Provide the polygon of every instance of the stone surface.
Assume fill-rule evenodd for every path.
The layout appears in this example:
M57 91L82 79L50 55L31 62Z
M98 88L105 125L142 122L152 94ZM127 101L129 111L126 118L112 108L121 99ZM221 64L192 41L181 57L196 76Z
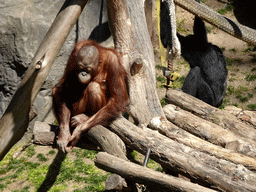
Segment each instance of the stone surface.
M2 116L16 89L30 63L40 44L56 16L65 2L64 0L0 0L0 117ZM34 105L39 113L36 120L52 123L54 118L51 111L51 90L63 73L68 57L71 52L76 41L89 38L97 41L105 46L109 46L112 44L112 40L107 21L107 12L105 0L89 0L82 13L77 23L74 27L67 39L55 61L49 74L34 103Z

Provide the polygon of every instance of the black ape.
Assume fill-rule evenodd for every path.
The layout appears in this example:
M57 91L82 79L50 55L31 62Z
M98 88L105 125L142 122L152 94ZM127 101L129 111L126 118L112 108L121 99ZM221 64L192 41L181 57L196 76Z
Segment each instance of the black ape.
M205 25L202 19L195 17L194 26L193 30L195 35L191 35L184 37L178 34L178 37L181 44L181 54L184 58L190 65L191 69L185 80L182 90L183 91L213 106L217 107L222 104L227 84L227 76L228 72L226 66L226 62L225 57L220 49L216 46L208 42L207 34L206 30ZM163 40L167 43L169 41ZM162 39L162 33L161 36Z

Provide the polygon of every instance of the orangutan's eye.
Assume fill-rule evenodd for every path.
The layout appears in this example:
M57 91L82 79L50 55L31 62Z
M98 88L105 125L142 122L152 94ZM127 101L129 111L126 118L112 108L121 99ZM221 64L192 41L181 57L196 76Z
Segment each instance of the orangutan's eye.
M91 73L93 69L89 67L88 66L85 70L87 73Z

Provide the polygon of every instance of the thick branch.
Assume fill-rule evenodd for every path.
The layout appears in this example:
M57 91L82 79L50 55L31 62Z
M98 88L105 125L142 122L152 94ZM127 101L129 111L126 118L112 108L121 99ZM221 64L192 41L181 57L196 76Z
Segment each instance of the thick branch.
M214 144L219 145L240 153L244 154L248 156L255 157L256 155L256 142L247 138L240 137L228 130L223 128L220 126L196 116L189 112L185 111L180 108L170 104L164 107L164 111L167 119L179 127L201 138ZM202 151L205 148L202 146Z
M111 129L121 137L123 141L134 149L144 154L146 153L148 147L150 147L152 152L151 154L151 158L156 161L172 170L176 171L189 177L200 183L201 182L216 186L225 190L234 192L237 191L256 191L255 181L256 183L256 175L241 165L237 165L225 160L221 160L215 157L198 151L179 143L160 134L156 131L151 130L147 128L141 129L137 127L128 121L120 117L111 124Z
M151 119L155 116L164 116L156 91L155 84L155 70L153 49L150 37L148 33L144 9L143 1L131 0L132 1L118 0L107 0L108 5L109 25L112 32L117 50L122 54L122 63L129 74L128 79L130 102L130 113L137 124L148 124Z
M191 112L196 115L202 118L212 122L218 125L219 125L225 129L229 129L232 132L245 138L248 138L254 141L256 141L256 129L252 126L246 124L238 120L235 116L224 110L221 110L210 105L196 98L181 91L173 90L168 90L166 97L166 102L181 107L181 108Z
M174 191L201 192L214 192L214 190L208 189L199 185L186 181L182 179L173 177L150 169L146 167L141 166L128 161L126 161L106 153L101 152L97 154L95 161L96 166L110 172L115 173L131 180L150 186L152 186L158 189L166 189Z
M242 155L231 150L220 147L206 141L197 137L186 131L176 126L170 122L165 120L160 121L160 119L159 118L154 118L151 122L150 124L150 128L157 130L161 133L165 135L169 138L179 142L180 143L190 147L197 150L208 154L224 160L230 161L236 164L240 164L246 167L251 170L256 170L256 161L254 158L243 155ZM251 145L245 142L241 141L240 140L239 145L247 149L251 147ZM169 118L169 114L167 114L167 118Z
M77 20L82 10L87 2L87 0L73 0L68 3L68 5L64 4L60 12L53 23L44 39L38 49L32 61L30 66L25 75L10 103L5 113L0 121L0 161L8 151L23 135L27 127L29 120L29 111L37 95L49 72L50 68L61 48L67 37Z
M231 113L232 114L237 117L237 119L241 120L241 121L251 125L255 127L256 127L256 111L253 111L243 110L240 108L238 108L234 106L229 106L225 107L225 110Z
M97 146L99 146L101 150L102 150L125 160L127 160L126 153L126 147L122 140L115 134L104 127L100 125L94 127L89 130L86 136L82 136L82 137L76 146L78 147L97 150ZM56 138L58 134L58 126L54 125L50 125L44 122L42 122L36 121L35 124L33 132L33 137L34 137L33 141L35 144L44 145L51 145L55 146L56 142ZM88 141L88 137L92 141L92 142Z

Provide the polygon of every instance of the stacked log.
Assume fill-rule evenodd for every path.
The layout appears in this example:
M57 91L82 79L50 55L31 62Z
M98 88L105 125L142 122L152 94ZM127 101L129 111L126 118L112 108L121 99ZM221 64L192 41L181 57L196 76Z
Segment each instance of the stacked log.
M109 153L99 153L96 158L95 162L98 167L121 176L112 175L112 181L107 183L108 188L115 189L124 189L125 184L123 177L148 186L156 186L160 189L166 189L174 191L212 191L216 190L223 191L256 191L256 161L255 157L256 151L256 143L250 131L255 131L255 127L254 122L255 112L241 110L233 107L229 107L225 110L221 110L213 107L191 96L179 91L169 90L167 94L167 99L168 103L163 109L167 119L158 117L153 118L148 127L138 127L122 117L118 118L110 125L109 129L115 133L110 132L102 126L98 126L89 131L89 136L96 145L100 145L100 148ZM131 148L145 155L149 147L151 150L150 158L161 164L165 168L184 176L194 183L176 177L151 170L145 167L129 162L125 155L126 151L122 141ZM48 128L49 138L54 139L54 133ZM35 131L35 141L38 140L39 131ZM112 138L102 142L102 138L108 138ZM44 141L46 145L54 142ZM243 133L247 131L247 136ZM42 141L48 139L39 139ZM42 126L39 130L43 130Z

